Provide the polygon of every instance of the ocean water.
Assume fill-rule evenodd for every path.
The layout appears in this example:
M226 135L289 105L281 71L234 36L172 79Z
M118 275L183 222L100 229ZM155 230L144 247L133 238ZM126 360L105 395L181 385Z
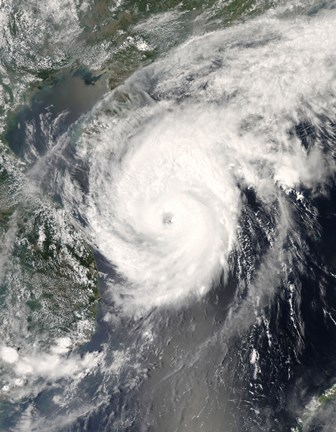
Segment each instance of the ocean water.
M0 233L0 431L38 431L265 432L334 431L336 395L336 191L335 186L336 116L336 3L332 1L210 0L206 1L58 0L31 1L0 0Z

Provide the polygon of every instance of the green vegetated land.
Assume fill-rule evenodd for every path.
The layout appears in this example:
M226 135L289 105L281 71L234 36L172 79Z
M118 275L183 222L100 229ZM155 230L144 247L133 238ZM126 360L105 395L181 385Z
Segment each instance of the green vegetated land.
M10 92L11 96L0 113L7 120L0 140L11 148L12 131L20 132L18 143L23 137L18 121L27 110L35 111L33 100L43 99L48 88L48 96L61 93L63 83L73 77L80 78L90 91L90 105L81 107L81 112L90 109L95 97L92 89L96 89L96 100L100 98L103 91L115 88L125 81L133 72L156 59L172 46L180 43L191 34L184 30L198 17L207 12L202 22L205 31L212 28L214 21L217 28L222 28L245 17L263 12L272 2L267 0L262 4L256 0L208 0L204 1L196 0L183 1L177 0L126 0L117 2L110 0L96 0L88 10L79 13L82 32L73 43L80 45L79 56L72 54L61 62L49 62L47 68L39 67L34 71L22 65L16 69L13 80L20 76L21 84L26 73L31 75L25 91L21 91L15 99L15 90ZM79 322L87 320L94 322L98 297L98 276L92 250L75 230L65 212L58 203L24 193L28 165L18 163L11 173L7 170L5 157L0 164L0 228L3 241L1 249L7 260L1 286L2 308L11 311L15 306L20 309L26 323L25 331L28 336L39 332L42 340L50 336L60 336L74 328ZM161 34L161 27L154 28L151 34L137 27L149 20L171 11L181 23L174 39ZM91 71L87 65L81 63L81 51L103 44L107 44L110 54L99 70ZM14 21L20 17L13 15L12 29L19 28ZM77 103L74 96L69 94L73 105ZM60 109L66 109L66 99ZM95 327L88 326L88 334ZM163 41L160 45L158 35Z

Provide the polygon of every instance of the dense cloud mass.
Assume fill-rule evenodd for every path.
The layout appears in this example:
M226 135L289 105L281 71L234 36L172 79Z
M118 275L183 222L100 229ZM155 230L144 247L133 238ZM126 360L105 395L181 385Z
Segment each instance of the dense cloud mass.
M201 8L192 2L86 1L0 2L0 133L0 223L2 244L0 248L0 405L0 429L24 432L111 432L198 432L296 432L329 431L334 426L336 333L335 251L336 49L336 11L334 1L204 1Z
M77 146L78 157L89 164L88 189L81 212L88 222L88 232L99 249L117 268L123 280L116 291L126 296L125 307L137 310L180 301L193 294L205 294L223 271L226 275L230 270L230 255L235 250L240 260L240 232L245 222L243 214L245 190L253 190L262 207L278 209L278 219L273 226L261 226L268 237L269 247L273 246L279 236L296 229L291 220L289 194L295 194L297 201L304 201L303 189L321 190L335 170L330 150L325 148L324 135L334 133L329 117L335 103L334 49L335 45L334 12L330 11L311 18L287 19L271 14L251 22L189 40L164 59L137 73L96 107ZM309 127L315 131L316 139L305 146L297 132L299 127Z

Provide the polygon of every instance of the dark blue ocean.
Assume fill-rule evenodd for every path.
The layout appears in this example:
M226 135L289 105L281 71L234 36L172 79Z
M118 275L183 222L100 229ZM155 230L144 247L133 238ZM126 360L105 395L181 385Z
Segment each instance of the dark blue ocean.
M193 1L78 0L0 1L0 430L6 432L83 432L335 432L336 376L336 6L334 1L219 0Z

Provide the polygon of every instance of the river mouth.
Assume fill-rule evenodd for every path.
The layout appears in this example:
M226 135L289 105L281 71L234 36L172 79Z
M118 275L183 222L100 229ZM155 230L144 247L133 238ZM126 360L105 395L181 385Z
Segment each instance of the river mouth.
M336 333L335 296L335 141L336 131L335 8L333 2L220 2L155 4L139 2L80 2L69 0L64 11L58 2L50 2L46 12L28 2L25 11L14 1L0 11L0 18L9 25L2 33L4 40L0 86L5 104L0 116L2 135L0 183L1 278L0 408L0 428L10 431L203 431L248 432L332 430L334 422ZM27 22L39 23L46 38L43 47L32 37L30 55L25 44ZM17 46L16 58L9 47Z

